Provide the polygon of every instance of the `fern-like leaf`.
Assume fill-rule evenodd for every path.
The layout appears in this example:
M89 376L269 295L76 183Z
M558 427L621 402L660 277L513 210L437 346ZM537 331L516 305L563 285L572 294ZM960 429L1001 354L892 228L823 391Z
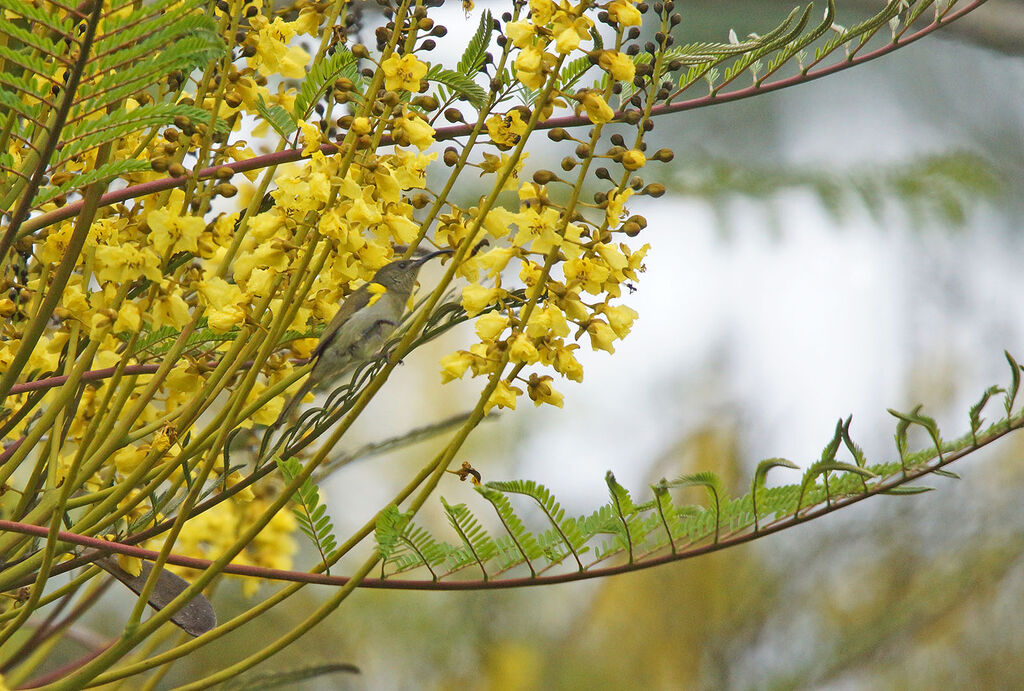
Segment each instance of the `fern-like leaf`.
M296 120L305 120L309 115L314 107L320 100L335 81L342 77L349 78L357 87L361 82L358 70L358 60L348 51L340 48L312 66L295 98L292 114Z
M466 100L476 108L483 108L487 101L487 92L475 82L470 75L446 69L438 65L434 65L430 68L425 76L426 80L443 85Z
M261 94L255 105L257 111L263 118L283 139L287 140L292 133L296 131L297 125L294 118L286 109L279 105L268 106Z
M532 481L512 481L510 482L489 482L486 486L501 492L520 494L531 497L541 508L552 527L549 533L538 536L538 543L551 549L553 538L556 534L558 539L574 557L580 570L584 570L580 556L579 549L582 545L583 540L575 522L571 520L565 520L565 512L546 487Z
M714 536L714 542L718 541L720 529L721 506L725 496L724 490L719 479L714 473L707 471L682 476L666 484L670 487L701 486L706 489L713 503L713 513L715 525Z
M527 530L520 519L515 513L510 501L500 492L485 485L476 485L475 489L494 507L510 539L522 557L522 563L526 564L532 576L536 576L537 572L533 565L532 560L541 557L542 551L534 535ZM510 568L513 564L509 563L505 568Z
M326 564L337 548L333 527L325 505L321 503L318 488L312 480L307 477L293 495L293 500L296 505L292 509L301 530L311 540L318 551L324 564ZM277 464L285 481L290 483L302 470L302 464L295 457L285 460L277 459Z
M26 154L17 169L0 170L4 175L0 207L11 210L9 228L0 243L0 257L5 254L31 209L40 206L40 187L45 179L62 170L62 165L72 157L136 132L168 125L187 108L167 102L125 108L127 98L150 87L172 70L188 73L222 54L224 49L213 18L204 13L202 0L164 0L120 7L120 11L105 13L104 2L94 3L87 15L79 15L61 4L44 0L39 8L19 0L0 0L4 18L0 25L4 77L0 82L0 101L11 110L5 135L22 146ZM109 167L103 175L80 179L58 192L46 190L43 201L86 184L109 181ZM198 108L187 112L208 122L209 114ZM48 28L48 35L30 31L35 25Z
M483 67L486 57L486 53L494 26L493 18L489 10L485 10L482 15L478 26L457 65L457 72L466 75L474 75Z
M441 501L451 525L456 531L482 572L484 580L488 579L488 573L485 566L486 562L499 552L496 543L464 504L449 505L442 496Z

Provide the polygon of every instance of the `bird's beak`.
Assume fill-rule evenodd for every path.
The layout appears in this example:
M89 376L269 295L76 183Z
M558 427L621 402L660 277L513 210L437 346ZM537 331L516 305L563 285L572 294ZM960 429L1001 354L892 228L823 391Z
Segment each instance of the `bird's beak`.
M422 266L424 264L428 261L438 256L446 254L452 254L454 250L448 249L443 249L441 250L435 251L418 258L417 263L418 266Z

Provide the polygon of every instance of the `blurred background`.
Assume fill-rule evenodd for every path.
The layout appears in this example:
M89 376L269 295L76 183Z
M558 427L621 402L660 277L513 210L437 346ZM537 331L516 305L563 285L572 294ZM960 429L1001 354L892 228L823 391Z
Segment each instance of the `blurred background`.
M548 485L571 513L586 513L608 500L603 473L609 469L638 497L658 478L711 469L740 492L761 459L780 455L806 467L830 439L836 418L853 414L852 433L872 463L894 458L894 422L885 408L907 410L922 402L950 439L968 430L967 410L988 386L1010 378L1003 349L1024 360L1024 333L1021 217L1024 173L1024 2L992 1L958 25L865 66L782 92L663 118L648 141L650 150L669 146L677 155L671 164L646 169L648 181L664 180L670 193L658 200L635 198L629 210L647 216L650 226L636 239L652 246L636 293L623 298L641 317L614 355L582 351L585 383L560 382L565 409L533 409L528 400L478 429L461 455L489 480L525 478ZM256 671L279 671L333 662L356 664L362 674L326 677L301 688L432 689L831 689L1020 688L1024 683L1024 514L1021 510L1024 438L1009 437L953 466L963 479L932 478L933 493L904 497L880 497L778 535L713 555L601 581L492 593L359 592L321 627ZM468 339L468 329L411 356L348 442L350 448L470 409L481 381L441 385L436 361ZM443 441L437 440L345 468L322 484L339 536L368 520ZM728 30L764 33L785 17L791 2L685 2L678 40L725 40ZM236 658L300 620L325 594L313 587L263 619L178 664L166 681L195 679L209 656ZM500 16L505 4L479 2L468 19L456 2L439 10L454 54L487 7ZM450 502L478 506L473 489L452 476L438 492ZM246 604L233 584L217 593L221 620ZM839 2L847 26L882 1ZM432 502L421 519L445 535L439 503ZM800 475L779 470L775 482L795 483ZM296 569L316 562L310 549L297 558ZM528 165L543 165L543 153L534 150Z

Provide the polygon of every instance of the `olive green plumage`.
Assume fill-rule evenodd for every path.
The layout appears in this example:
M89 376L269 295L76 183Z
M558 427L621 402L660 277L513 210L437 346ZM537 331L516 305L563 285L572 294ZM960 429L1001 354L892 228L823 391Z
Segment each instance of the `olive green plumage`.
M369 283L365 284L349 295L323 332L312 357L317 358L308 378L300 389L288 402L275 423L275 427L288 420L308 391L328 386L377 353L400 323L415 284L419 269L429 260L442 254L449 254L451 250L441 250L416 258L395 260L380 268Z

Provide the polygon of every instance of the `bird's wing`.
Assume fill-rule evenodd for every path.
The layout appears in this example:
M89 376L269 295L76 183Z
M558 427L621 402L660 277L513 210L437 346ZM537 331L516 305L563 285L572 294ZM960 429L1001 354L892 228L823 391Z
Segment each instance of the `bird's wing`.
M325 349L333 342L344 323L355 313L367 305L371 296L368 288L368 284L364 284L345 299L341 306L321 335L320 340L313 352L312 356L317 359Z

